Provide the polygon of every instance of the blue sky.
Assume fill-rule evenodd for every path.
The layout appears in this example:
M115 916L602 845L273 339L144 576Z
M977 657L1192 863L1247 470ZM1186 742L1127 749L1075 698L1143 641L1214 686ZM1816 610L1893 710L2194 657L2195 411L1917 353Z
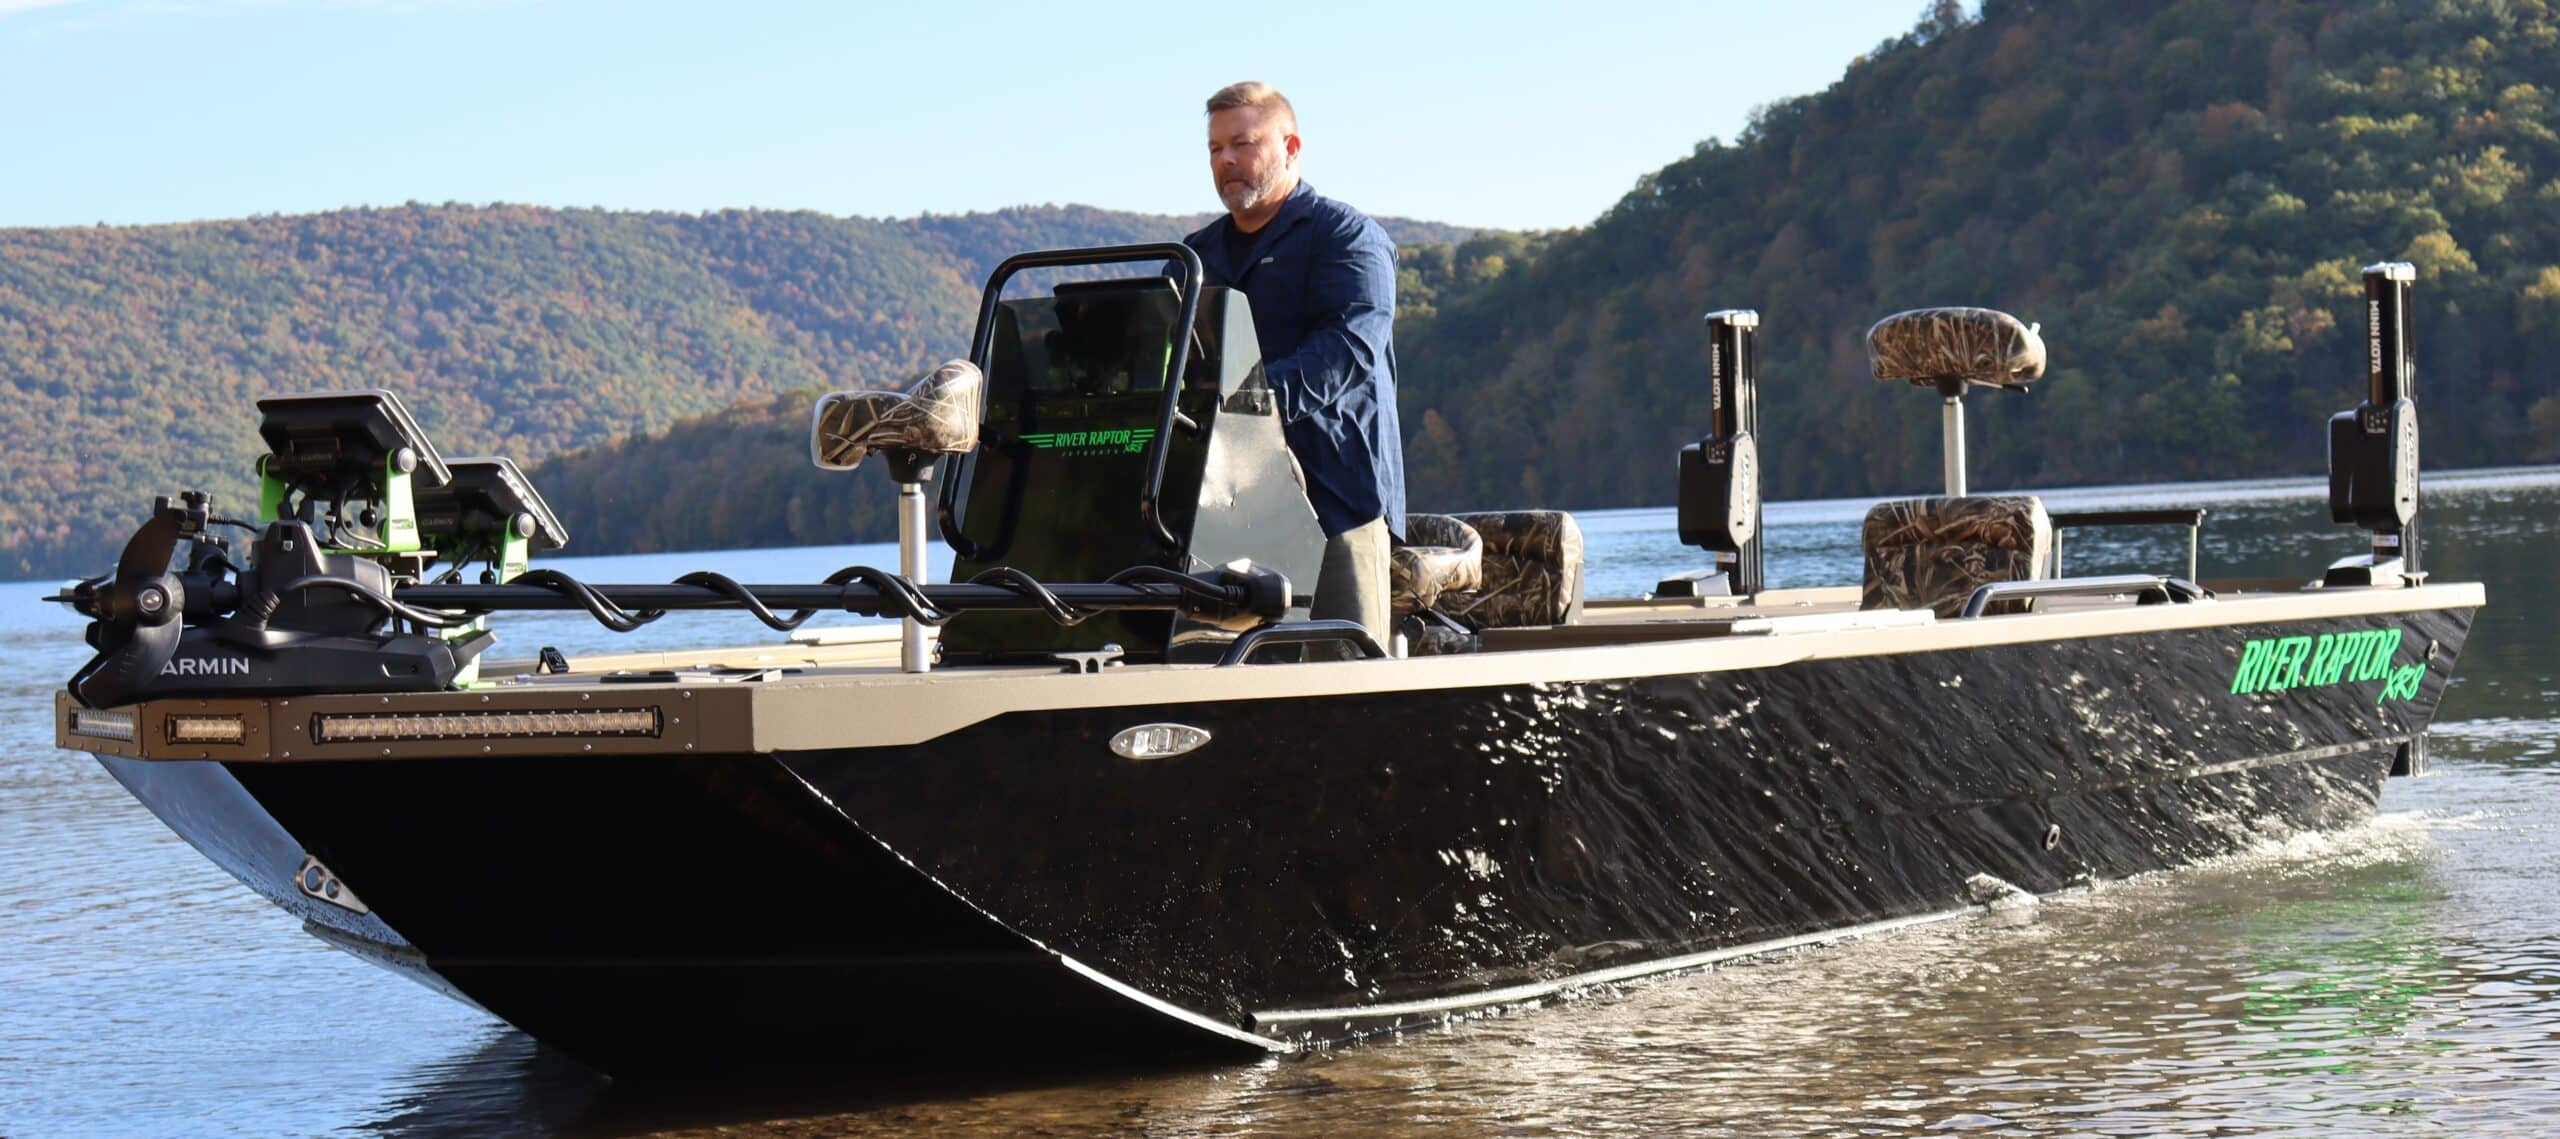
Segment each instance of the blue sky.
M1754 105L1828 86L1854 57L1914 23L1921 0L1827 0L1576 5L1528 2L1215 4L649 2L584 0L0 0L0 225L131 224L427 201L510 202L637 209L799 208L880 217L1054 202L1169 213L1215 209L1203 152L1200 100L1231 79L1275 82L1300 107L1310 180L1373 213L1525 229L1582 224L1703 138L1737 134Z

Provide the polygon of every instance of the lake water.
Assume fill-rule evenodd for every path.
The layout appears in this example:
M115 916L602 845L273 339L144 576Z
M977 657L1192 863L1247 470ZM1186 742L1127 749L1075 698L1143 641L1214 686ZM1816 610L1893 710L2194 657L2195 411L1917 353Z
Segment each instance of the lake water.
M2372 825L2049 901L2030 918L1957 922L1628 986L1540 1009L1326 1053L1223 1068L1135 1071L960 1071L924 1081L850 1073L825 1087L639 1087L607 1083L475 1011L329 949L173 837L87 757L52 748L50 695L85 657L78 617L36 601L51 585L0 586L0 1136L563 1135L1113 1134L1564 1135L1912 1133L2551 1135L2560 1129L2560 520L2560 470L2431 475L2426 563L2439 578L2486 581L2490 597L2434 731L2435 774L2391 783ZM2048 494L2052 508L2208 505L2204 576L2304 575L2359 548L2358 535L2326 524L2323 489L2307 482L2129 488ZM812 580L847 562L894 565L889 547L591 558L551 563L591 581L661 581L703 567L757 581ZM1773 585L1854 581L1860 501L1773 505L1767 518ZM1668 510L1584 514L1594 596L1630 595L1700 558L1676 543ZM2072 573L2183 568L2184 531L2072 539ZM507 619L498 656L643 644L564 614ZM652 627L647 643L709 644L764 635L744 617L692 614Z

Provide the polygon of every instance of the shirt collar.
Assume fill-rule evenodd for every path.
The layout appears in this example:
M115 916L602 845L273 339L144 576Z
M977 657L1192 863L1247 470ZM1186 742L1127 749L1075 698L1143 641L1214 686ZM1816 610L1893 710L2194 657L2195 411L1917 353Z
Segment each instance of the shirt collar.
M1307 215L1318 197L1311 183L1302 178L1270 221L1252 235L1253 239L1243 264L1225 266L1225 275L1230 281L1238 282L1256 266L1265 249L1275 238ZM1227 232L1232 232L1234 224L1232 214L1220 219ZM1224 256L1223 242L1219 242L1216 256Z

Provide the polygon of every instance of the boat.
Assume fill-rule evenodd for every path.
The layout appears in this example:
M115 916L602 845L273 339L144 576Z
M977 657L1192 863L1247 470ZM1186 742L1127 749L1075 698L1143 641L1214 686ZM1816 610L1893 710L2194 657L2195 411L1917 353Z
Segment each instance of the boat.
M835 392L812 411L811 458L825 469L886 468L899 496L900 566L851 566L819 583L751 584L704 572L660 584L589 583L531 563L569 534L512 462L445 458L392 392L320 392L262 398L259 516L227 520L201 492L160 499L111 572L64 589L98 652L56 699L59 745L86 752L183 839L330 945L456 997L608 1073L1036 1054L1233 1057L1319 1048L1767 951L1874 934L2367 820L2388 777L2424 772L2427 730L2485 592L2423 571L2407 264L2368 268L2367 388L2329 424L2332 517L2371 544L2284 581L2196 581L2197 510L2053 514L2033 495L1966 492L1962 401L2028 387L2045 371L2042 329L1988 308L1927 309L1887 316L1868 333L1877 377L1936 395L1948 444L1945 494L1881 503L1866 517L1862 582L1774 587L1762 568L1755 312L1708 314L1700 438L1677 455L1678 533L1699 561L1638 599L1584 597L1580 527L1558 510L1414 516L1396 556L1396 635L1306 615L1322 540L1287 448L1244 296L1209 286L1184 246L1139 245L1018 255L988 281L969 352L908 389ZM789 635L717 650L487 657L510 612L579 610L618 630L701 608L732 611ZM2154 574L2066 574L2059 535L2120 524L2186 526L2190 561ZM952 581L928 581L925 550L938 537L956 553ZM897 621L812 629L817 612ZM1034 271L1095 277L1040 290Z

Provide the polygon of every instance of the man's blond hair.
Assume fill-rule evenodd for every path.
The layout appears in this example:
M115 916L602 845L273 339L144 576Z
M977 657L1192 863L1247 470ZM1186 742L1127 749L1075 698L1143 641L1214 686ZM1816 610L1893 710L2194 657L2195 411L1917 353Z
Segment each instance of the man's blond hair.
M1297 124L1293 106L1283 94L1269 84L1257 81L1243 81L1223 87L1209 97L1206 104L1206 113L1213 115L1221 111L1244 107L1261 109L1268 115L1274 112L1287 120L1290 134L1295 132Z

